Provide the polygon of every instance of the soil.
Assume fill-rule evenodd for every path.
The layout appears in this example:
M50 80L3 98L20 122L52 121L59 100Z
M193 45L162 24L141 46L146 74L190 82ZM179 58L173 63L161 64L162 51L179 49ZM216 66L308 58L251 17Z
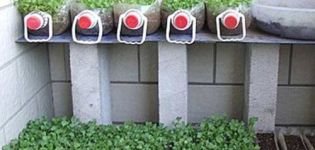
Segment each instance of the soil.
M277 146L276 146L274 134L270 133L268 134L257 134L257 140L259 145L261 149L262 150L277 150Z
M307 137L309 140L313 147L315 147L315 136L307 136Z
M290 136L285 136L285 140L288 150L306 150L306 148L305 148L303 143L300 137L299 136L289 135Z

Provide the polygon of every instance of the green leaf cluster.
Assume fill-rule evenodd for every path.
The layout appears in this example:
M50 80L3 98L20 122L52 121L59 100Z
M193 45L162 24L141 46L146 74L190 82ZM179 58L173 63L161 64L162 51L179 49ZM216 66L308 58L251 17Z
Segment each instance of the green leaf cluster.
M199 147L200 150L233 150L259 150L259 146L255 144L256 136L254 130L254 125L257 120L253 118L250 120L246 128L244 123L237 120L229 120L225 117L216 116L203 121L200 126L200 130L197 135L197 140L200 146Z
M14 2L18 9L22 14L26 14L31 12L34 11L43 11L53 15L53 14L57 13L62 6L66 3L66 0L15 0Z
M143 5L149 5L153 4L156 0L117 0L117 3L134 4Z
M242 7L246 6L245 7L249 6L252 2L252 0L204 0L207 5L208 9L210 9L214 14L218 14L220 11L220 10L228 8L237 8Z
M115 0L77 0L79 1L85 5L89 8L91 9L96 8L108 8L112 7L115 3Z
M127 150L140 150L144 149L163 150L161 149L176 150L188 149L197 150L258 150L258 147L255 143L255 138L254 127L255 121L253 120L247 125L242 122L234 120L230 120L226 117L213 117L203 121L199 127L194 127L191 125L183 123L180 119L175 120L173 128L166 128L165 126L151 123L140 124L130 123L126 123L122 125L98 125L94 122L82 123L76 119L56 118L51 121L45 119L41 119L29 122L24 130L20 134L18 139L12 140L10 144L2 148L5 150L35 149L56 150L66 150L70 149L77 150L85 150L89 149L94 150L118 150L122 149Z
M203 0L163 0L162 5L165 8L167 8L173 11L175 11L181 9L190 9L195 6L201 3L203 3Z

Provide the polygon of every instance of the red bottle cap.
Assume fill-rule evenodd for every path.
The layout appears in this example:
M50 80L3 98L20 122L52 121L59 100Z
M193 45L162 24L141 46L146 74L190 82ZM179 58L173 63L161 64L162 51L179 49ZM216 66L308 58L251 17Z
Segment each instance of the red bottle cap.
M184 30L188 28L189 21L189 17L183 14L179 14L179 15L175 17L175 22L174 26L178 29Z
M84 15L80 17L78 21L78 24L81 29L86 30L92 28L93 28L93 18L90 17L92 16Z
M35 15L37 14L30 16L27 20L27 28L31 30L37 30L41 28L43 24L43 18L39 15Z
M124 22L127 28L132 29L138 29L140 25L141 20L140 16L133 13L129 14L128 14L125 19Z
M233 14L229 14L227 15L225 16L227 17L224 17L223 25L228 29L233 30L237 28L239 24L239 17L238 19L237 15Z

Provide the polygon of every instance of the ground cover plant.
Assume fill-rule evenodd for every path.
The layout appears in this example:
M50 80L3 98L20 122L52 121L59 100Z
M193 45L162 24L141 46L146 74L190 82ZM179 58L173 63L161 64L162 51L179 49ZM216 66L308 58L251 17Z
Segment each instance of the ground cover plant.
M171 9L171 11L175 11L179 9L190 9L195 6L201 3L203 3L203 1L197 0L163 0L162 5L162 6L166 8Z
M60 8L66 3L66 0L15 0L14 2L18 9L22 14L26 14L31 12L34 11L43 11L53 15L53 14L57 13Z
M95 8L108 8L112 7L115 2L115 0L78 0L81 2L87 6L87 7L92 9Z
M153 4L156 0L117 0L118 3L135 4L144 5L149 5Z
M70 149L79 150L85 150L89 149L93 150L126 149L124 150L145 149L162 150L160 149L175 150L189 149L196 150L258 150L259 148L255 143L255 134L253 128L255 120L252 120L247 126L245 123L235 120L231 120L226 117L213 117L203 121L200 126L194 127L191 125L183 123L179 118L174 123L174 128L167 128L161 125L150 123L140 124L130 123L126 123L122 125L98 125L94 122L82 123L76 119L56 118L51 121L45 119L41 119L29 122L27 126L20 134L18 138L3 148L5 150L34 149L57 150L66 150Z
M247 7L252 3L252 0L205 0L205 2L207 5L208 9L209 9L215 14L221 13L220 12L220 10L228 8L232 8Z

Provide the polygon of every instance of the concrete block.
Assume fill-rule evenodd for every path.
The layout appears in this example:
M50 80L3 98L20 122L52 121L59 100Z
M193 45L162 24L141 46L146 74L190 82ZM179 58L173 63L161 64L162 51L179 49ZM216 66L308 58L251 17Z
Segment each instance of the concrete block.
M70 44L70 54L71 74L72 84L73 104L74 116L78 118L84 122L94 120L96 120L98 123L107 124L111 123L111 110L110 89L110 85L108 69L108 50L104 45L99 49L97 45L90 45Z
M145 82L157 82L158 78L158 44L156 43L144 43L146 44L141 45L139 49L140 49L140 61L140 81Z
M55 115L56 116L60 117L61 116L66 116L71 117L73 114L72 100L71 91L71 84L69 83L52 83L53 93L53 103Z
M273 132L275 128L276 105L277 97L278 74L279 68L279 57L280 45L272 44L250 44L247 55L246 77L245 84L245 121L251 117L257 117L259 120L256 126L256 130L259 132Z
M65 81L67 77L66 69L65 50L65 45L63 44L49 44L49 54L50 66L51 76L51 80L56 81Z
M213 81L214 55L214 44L201 44L197 44L189 45L188 48L188 74L189 82L203 82L212 83Z
M314 102L315 96L315 87L279 87L276 118L276 124L279 125L313 125L315 124L315 120L314 116L315 112L314 105L315 107L315 100Z
M0 129L0 149L2 149L2 147L6 144L7 144L5 140L5 138L4 129Z
M15 113L16 113L21 106L21 99L19 96L20 88L17 81L17 64L14 62L8 66L0 71L0 83L1 87L0 94L0 111L1 109L0 118L0 127L3 126L6 121Z
M279 84L289 84L289 79L290 63L290 53L291 45L281 45L280 48L280 58L279 63L280 61L279 68L279 76L278 80Z
M17 44L15 41L18 37L22 35L23 32L22 27L22 20L20 15L16 8L12 4L11 6L0 8L0 14L2 22L0 30L0 66L1 66L15 59L24 52L38 44Z
M70 63L70 54L69 45L67 45L69 44L65 45L65 62L66 76L66 81L70 81L71 80L71 76Z
M139 77L138 70L138 47L133 45L120 44L117 44L113 45L108 45L108 50L110 50L110 55L109 60L110 64L109 69L110 67L110 77L111 81L132 81L137 82Z
M48 52L45 45L41 45L37 47L21 56L17 61L17 66L18 76L17 80L19 87L19 93L22 100L22 104L26 103L26 101L30 99L34 94L36 92L42 87L49 82L50 82L50 74L49 65Z
M291 83L294 84L302 84L304 85L315 84L315 58L315 46L313 45L294 45L293 48L292 68L291 79Z
M137 122L144 122L148 121L153 122L158 122L158 95L157 97L158 92L157 85L139 84L111 84L112 104L113 102L112 109L113 121L116 122L134 121Z
M238 119L242 119L244 99L243 92L243 86L219 86L199 85L189 85L189 89L188 110L189 110L188 119L190 123L200 123L204 119L210 116L215 115L226 115L232 118Z
M164 42L159 42L159 51L158 55L159 61L159 88L158 86L159 92L159 118L160 122L166 125L171 125L174 120L178 117L182 117L183 121L187 121L188 113L188 88L187 65L187 50L186 45L171 44Z
M243 83L244 81L245 56L246 46L245 44L235 43L225 44L227 43L223 44L217 44L217 53L216 74L216 82L219 83Z
M21 132L23 128L25 128L28 121L33 120L39 117L39 114L37 108L38 108L36 100L37 98L36 96L26 104L8 123L4 126L6 142L8 142L18 137L19 133Z
M51 84L47 84L37 95L37 102L39 117L44 117L44 116L50 119L53 117L54 117L54 107L53 102L52 89Z

